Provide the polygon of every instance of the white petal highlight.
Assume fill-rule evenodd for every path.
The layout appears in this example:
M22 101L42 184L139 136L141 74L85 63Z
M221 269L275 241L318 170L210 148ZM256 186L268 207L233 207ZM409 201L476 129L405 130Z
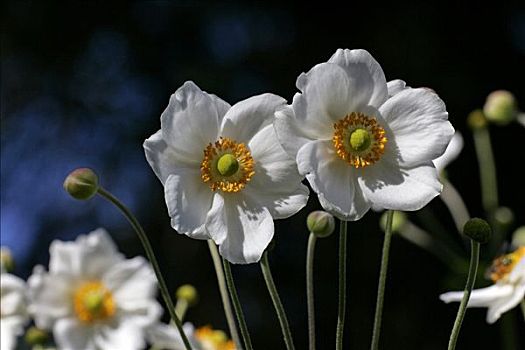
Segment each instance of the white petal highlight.
M353 89L351 91L351 96L354 101L353 105L357 112L361 106L371 105L378 108L387 98L387 88L385 75L379 63L366 50L358 49L360 50L338 49L334 55L330 58L328 62L337 64L345 70L349 78L352 82Z
M286 100L276 95L267 93L249 98L237 103L228 111L224 117L221 128L220 135L224 137L228 137L236 141L247 144L257 132L273 122L274 118L274 113L279 110L285 108L286 104Z
M53 329L53 334L60 349L65 350L76 350L80 349L87 350L97 350L93 339L93 335L94 329L91 327L87 327L81 324L80 322L73 318L64 318L57 321Z
M406 88L409 88L403 80L396 79L396 80L389 81L387 84L388 94L388 98L389 98L400 92Z
M297 158L298 165L300 173L305 174L312 188L318 195L323 208L342 220L347 220L354 221L359 219L370 209L370 205L364 197L356 181L356 173L348 164L337 156L334 151L330 141L314 141L307 144L300 149Z
M450 163L458 157L463 148L464 142L463 138L460 132L456 131L445 151L441 156L433 160L433 162L438 172L439 173L445 169Z
M443 154L454 133L454 129L448 121L448 114L444 103L432 90L424 88L404 89L385 102L379 109L382 116L391 130L389 137L393 138L399 152L398 162L403 166L412 167L433 160Z
M492 323L496 322L501 316L504 313L515 307L520 304L523 300L525 296L525 283L519 286L515 286L513 291L509 296L505 298L501 298L498 302L490 306L487 312L487 322Z
M118 305L124 302L136 302L142 299L155 298L157 287L156 278L152 269L148 262L142 257L136 257L132 259L127 259L118 263L110 268L103 277L102 282L112 293L113 297Z
M306 136L307 132L303 131L295 116L292 108L289 107L276 113L273 125L279 142L288 155L293 159L295 159L298 152L301 147L308 142L313 141L314 140Z

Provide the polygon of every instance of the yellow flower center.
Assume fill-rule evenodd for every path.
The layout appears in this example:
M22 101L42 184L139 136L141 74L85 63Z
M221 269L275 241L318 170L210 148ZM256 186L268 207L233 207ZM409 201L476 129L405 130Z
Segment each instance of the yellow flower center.
M116 310L115 304L111 292L99 281L90 281L82 284L74 291L74 310L75 314L80 321L86 323L90 323L107 320L115 314Z
M235 350L235 346L232 340L229 340L227 336L223 331L219 330L214 330L209 326L205 326L197 329L194 334L195 336L202 346L204 350Z
M255 163L248 149L244 143L238 143L231 139L221 137L217 142L209 144L204 151L204 157L201 163L201 178L203 182L208 184L212 191L221 190L224 192L238 192L243 189L255 173L254 169Z
M362 113L352 112L334 124L334 133L332 140L335 149L338 156L345 161L356 168L360 168L368 166L378 161L384 153L387 141L386 132L377 121L375 118L367 116Z
M494 283L501 280L505 280L509 275L521 259L525 257L525 246L522 246L515 251L511 253L503 255L495 259L492 264L488 271L488 276Z

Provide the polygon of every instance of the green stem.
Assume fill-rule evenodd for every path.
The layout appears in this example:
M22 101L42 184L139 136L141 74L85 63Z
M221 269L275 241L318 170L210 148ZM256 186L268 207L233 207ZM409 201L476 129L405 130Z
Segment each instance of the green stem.
M223 266L227 285L233 305L233 306L237 319L246 350L253 350L251 340L246 323L240 302L239 300L234 282L230 264L226 259L222 258Z
M453 350L455 349L461 326L466 312L467 306L474 284L476 277L479 261L480 243L471 240L471 257L469 270L466 284L463 297L461 301L457 315L450 338L448 346L448 350Z
M495 162L491 144L489 129L486 126L475 130L473 134L474 138L475 147L480 169L480 176L482 195L482 200L483 206L487 214L491 217L493 212L498 206L498 193Z
M338 311L338 315L336 331L336 350L343 350L343 342L344 328L346 304L346 270L347 238L347 221L340 221L339 248L339 270Z
M99 186L98 194L116 206L126 218L136 232L143 246L147 256L152 266L157 278L162 296L167 306L168 311L172 320L174 321L184 343L186 350L190 350L192 349L188 339L183 330L182 324L175 311L175 307L171 298L169 291L162 274L148 237L137 219L124 204L109 192Z
M224 310L232 340L234 341L236 348L240 350L242 348L233 313L231 303L229 298L223 269L220 256L218 252L217 247L212 240L208 240L208 244L217 276L217 280L219 288Z
M461 196L457 190L452 184L451 182L446 179L443 179L443 190L440 197L447 207L454 221L458 231L458 233L462 233L464 224L470 219L470 215L466 206Z
M524 321L525 319L525 298L520 304L522 313L523 315Z
M314 293L314 281L313 276L314 260L315 246L317 238L314 233L310 233L308 243L307 249L306 266L306 276L307 298L308 322L309 346L309 350L315 350L316 346L315 333L315 316Z
M265 251L260 262L261 270L275 309L281 328L286 347L289 350L293 350L295 349L289 325L284 308L281 301L274 282L271 272L269 264L267 251Z
M388 267L390 246L392 235L392 224L394 211L389 209L387 216L387 220L383 248L379 279L375 314L374 321L374 325L371 346L371 350L376 350L378 349L381 326L385 287Z
M181 321L182 322L188 309L189 305L187 301L183 299L178 299L175 306L175 312Z

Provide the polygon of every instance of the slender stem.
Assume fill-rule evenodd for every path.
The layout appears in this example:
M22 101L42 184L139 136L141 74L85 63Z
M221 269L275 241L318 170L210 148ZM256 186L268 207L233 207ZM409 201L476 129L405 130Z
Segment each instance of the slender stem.
M388 266L390 246L392 234L392 224L394 211L389 209L387 216L387 221L386 225L384 242L383 246L378 288L373 332L371 345L371 349L374 350L378 349L381 326L382 314L385 288Z
M315 350L316 346L315 333L315 316L314 293L314 281L313 277L314 259L315 247L317 238L314 233L310 233L308 243L307 249L306 266L306 276L307 298L308 322L309 346L309 350Z
M208 240L208 245L215 269L223 306L229 329L232 339L235 344L237 350L242 350L242 348L233 313L231 303L229 298L223 269L221 261L217 248L215 244L212 240Z
M495 162L491 144L489 129L486 127L475 130L473 134L476 152L480 169L480 175L482 195L482 202L485 210L491 217L492 212L498 207L498 193Z
M230 263L222 257L223 266L227 285L233 305L233 306L237 319L246 350L253 350L251 340L245 320L241 305L239 300L234 282L230 264Z
M175 306L175 312L181 321L182 322L188 309L189 305L187 301L183 299L178 299Z
M346 304L346 270L347 238L347 221L340 221L339 248L339 280L338 311L338 315L336 331L336 350L343 350L343 340Z
M466 206L461 196L457 190L452 184L451 182L446 179L443 179L443 190L440 197L447 207L452 216L458 231L458 233L462 233L464 224L470 219L470 215Z
M278 293L272 276L268 259L267 251L265 251L260 262L261 270L275 309L281 328L286 347L289 350L294 350L295 348L291 332L284 308L281 301Z
M523 315L524 320L525 318L525 299L520 303L522 313Z
M184 343L186 350L192 350L191 346L183 330L182 323L175 312L175 308L168 289L162 274L153 250L147 235L138 221L128 208L109 192L99 186L98 194L116 206L123 214L136 232L143 246L147 256L152 266L157 278L162 296L167 306L168 311L172 320L174 321Z
M463 297L461 301L457 315L449 341L448 350L453 350L455 349L461 326L466 312L468 301L470 297L474 284L476 277L479 261L480 243L471 240L471 257L469 270L466 285L464 291Z

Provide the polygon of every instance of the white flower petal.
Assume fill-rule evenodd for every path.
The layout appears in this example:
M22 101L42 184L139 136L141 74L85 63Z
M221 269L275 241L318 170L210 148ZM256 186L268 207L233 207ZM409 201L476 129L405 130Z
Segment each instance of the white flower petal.
M210 236L213 241L218 245L222 243L226 237L228 231L227 222L224 206L225 204L224 199L221 193L214 193L212 205L207 215L205 225L206 230Z
M118 310L121 323L133 323L142 328L150 327L150 326L159 321L159 319L162 315L163 311L162 307L153 299L149 300L145 299L140 300L136 299L127 298L118 300L117 301Z
M169 175L174 173L178 167L199 167L200 165L201 159L185 159L165 142L162 137L162 131L160 130L145 141L143 145L147 161L160 181L164 185Z
M256 198L258 202L269 209L275 219L280 219L288 217L294 214L307 204L308 196L308 189L301 185L302 176L298 173L296 162L283 149L279 143L274 129L272 125L268 125L256 134L250 142L249 146L252 156L255 161L255 174L244 190L249 193L252 198Z
M371 105L378 108L387 98L387 88L385 76L381 67L375 59L366 50L358 49L360 50L338 49L334 55L330 58L328 62L337 64L343 68L347 73L354 87L352 90L352 97L355 107L360 106Z
M448 114L442 100L430 89L420 88L416 89L404 89L385 102L379 109L380 113L392 131L389 137L393 137L399 152L399 164L411 167L435 159L443 154L454 133L454 129L448 121Z
M525 283L525 257L521 257L520 261L513 267L512 271L508 277L508 282L514 284L521 284Z
M512 293L509 297L503 298L494 304L489 307L487 314L487 322L491 324L497 321L501 316L504 313L518 305L524 300L525 292L525 284L518 286L514 286Z
M125 349L134 350L143 349L145 346L145 330L133 323L125 322L119 322L119 323L111 326L109 325L97 327L93 335L93 339L96 344L98 349L111 350L118 350Z
M412 168L401 168L389 162L388 159L383 158L378 162L365 168L360 169L359 176L359 184L364 193L365 197L371 202L374 209L388 209L404 211L410 211L419 210L427 204L441 192L442 186L438 178L437 172L431 162Z
M331 145L331 141L313 141L303 146L299 151L297 158L300 173L305 174L313 190L318 194L320 202L323 208L342 220L349 220L354 221L359 219L371 208L365 199L356 181L355 170L336 155Z
M62 350L96 350L95 344L93 341L93 327L82 324L74 318L62 318L56 322L53 328L53 334L58 347Z
M270 213L267 208L260 207L256 200L243 193L243 194L225 196L225 201L223 217L227 228L227 233L225 239L219 246L219 253L226 259L232 263L241 264L253 263L259 261L264 251L272 239L274 232L274 224Z
M68 274L79 277L95 279L100 277L107 269L117 262L123 259L122 255L118 253L114 243L106 230L100 228L91 232L87 235L81 235L73 242L65 242L56 240L51 243L50 250L50 258L49 269L51 274Z
M487 287L473 290L469 299L468 307L488 307L496 301L503 298L508 298L512 293L513 288L509 285L502 285L497 284ZM448 292L440 295L440 299L446 303L455 302L459 302L462 300L464 293L462 290L457 292Z
M171 224L174 229L193 238L200 239L205 239L209 238L204 231L204 224L209 210L212 204L213 191L201 180L199 169L179 168L175 173L169 176L165 184L165 198L169 214L171 218Z
M168 350L186 350L185 346L178 330L176 327L170 324L165 324L159 323L147 329L149 342L155 346L156 348ZM199 349L198 341L194 337L194 326L190 323L186 322L183 326L183 330L193 348L195 349Z
M1 333L1 349L11 350L15 348L17 337L23 334L25 325L29 320L27 309L26 285L22 279L8 273L0 273L1 298L0 303L1 317L0 321Z
M387 84L388 94L388 98L392 97L393 96L406 88L408 88L403 80L396 79L396 80L389 81Z
M298 151L302 146L308 142L312 141L314 140L306 136L307 133L303 131L301 126L296 119L292 108L289 107L280 111L276 112L273 125L277 135L279 142L288 155L294 159L295 159Z
M218 97L210 95L202 91L192 82L188 81L172 95L168 106L161 116L161 123L162 137L165 142L172 147L177 154L184 159L202 159L203 151L208 144L216 141L220 124L222 120L221 114L224 110L224 106L225 102L218 103Z
M136 257L132 259L127 259L116 264L109 269L104 275L102 279L103 284L111 291L117 305L124 302L134 302L146 299L154 299L157 291L157 283L155 275L149 263L142 257Z
M441 156L433 160L433 162L438 172L439 173L445 169L451 162L457 158L463 147L464 142L461 133L458 131L456 131L445 151Z
M279 110L285 108L286 104L286 100L276 95L267 93L243 100L234 105L226 114L222 122L220 135L224 137L228 137L238 142L248 143L255 134L260 130L274 121L274 113Z
M292 106L298 123L301 127L307 137L313 139L331 139L333 132L333 123L337 121L353 111L356 105L352 92L358 88L352 84L343 68L335 64L327 63L323 63L315 66L307 73L303 73L298 77L296 85L302 93L294 96Z

